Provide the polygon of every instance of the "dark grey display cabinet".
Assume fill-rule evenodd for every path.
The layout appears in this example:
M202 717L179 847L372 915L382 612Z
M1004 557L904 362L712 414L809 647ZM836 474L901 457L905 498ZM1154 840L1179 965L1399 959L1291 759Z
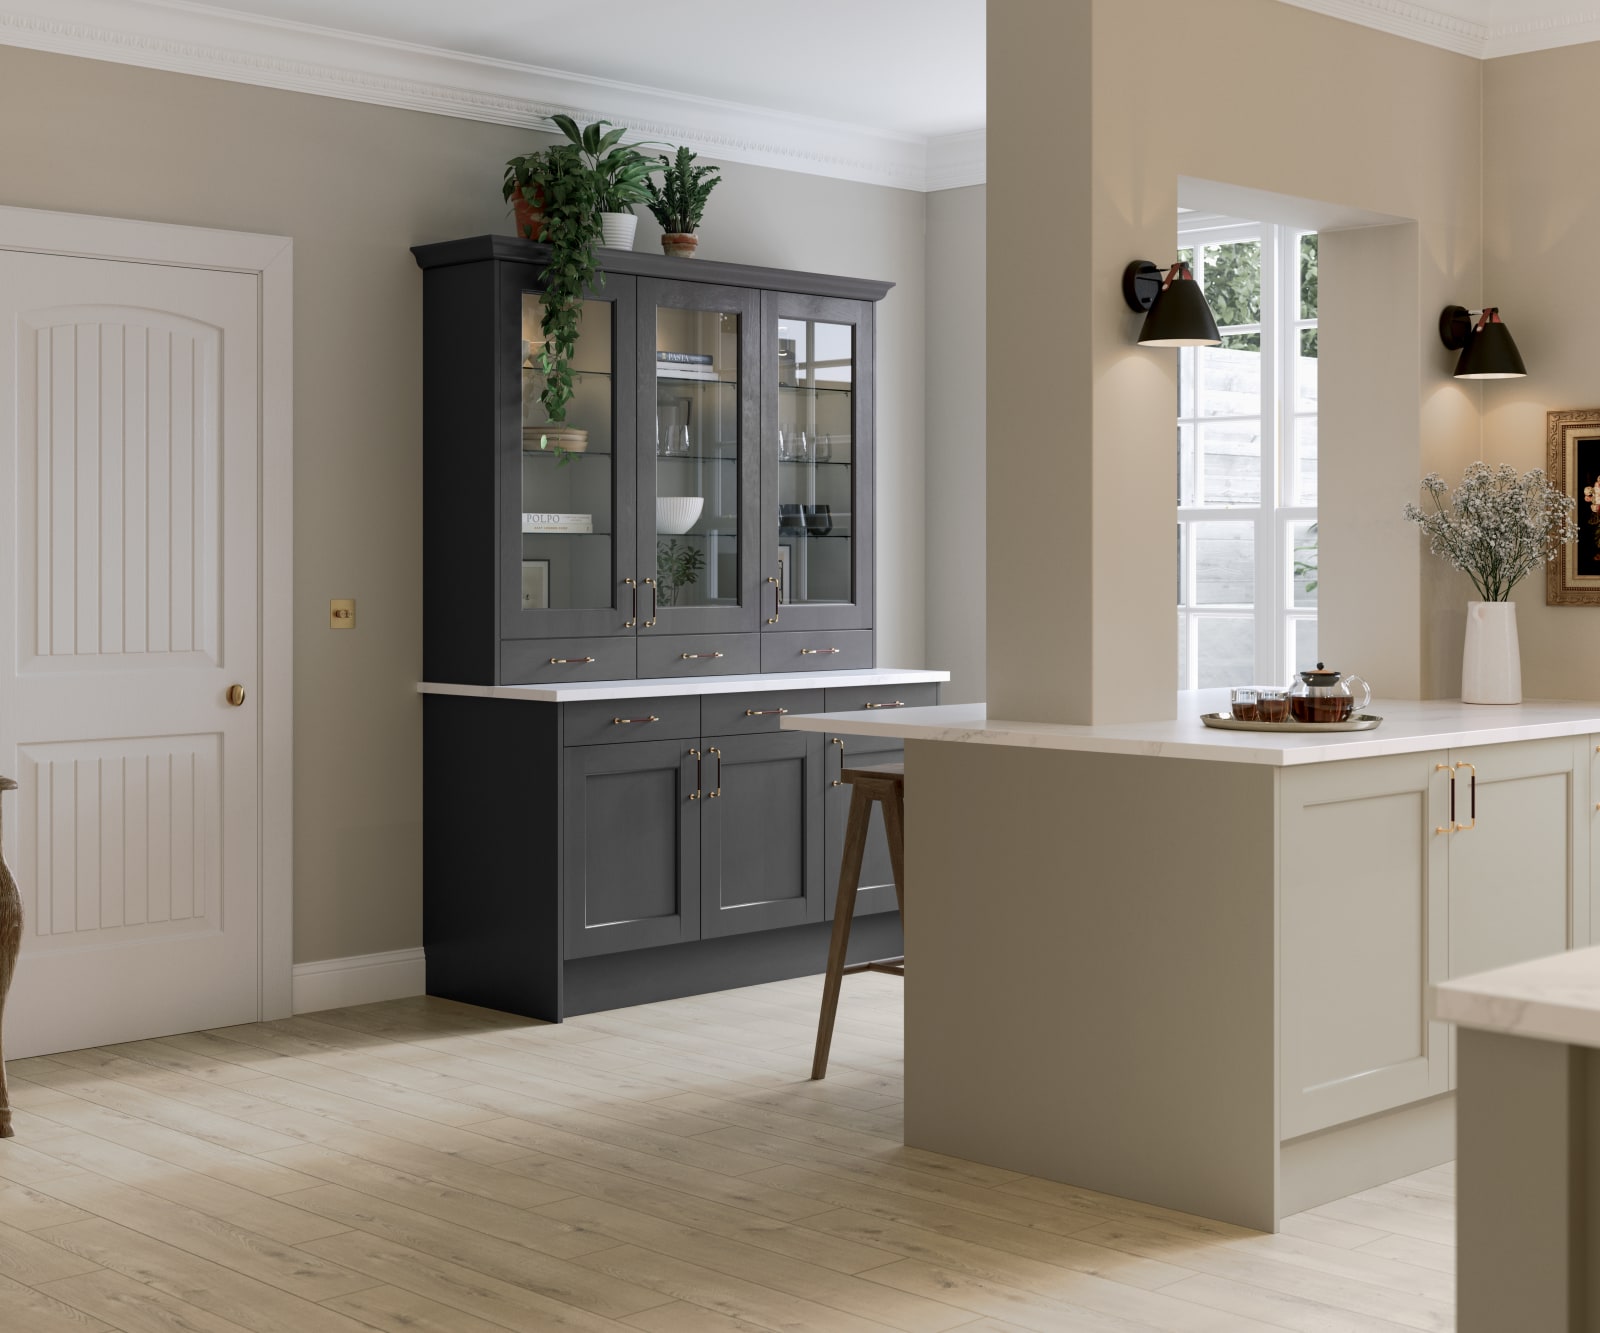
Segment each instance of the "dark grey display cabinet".
M425 933L429 992L546 1019L822 970L848 805L841 764L898 757L881 742L779 731L782 714L936 703L940 673L877 669L874 642L874 314L890 283L602 250L605 281L585 301L565 425L586 435L555 438L541 405L539 280L548 251L518 238L488 236L415 248L424 275ZM862 957L898 952L900 929L880 829L873 832L854 943Z

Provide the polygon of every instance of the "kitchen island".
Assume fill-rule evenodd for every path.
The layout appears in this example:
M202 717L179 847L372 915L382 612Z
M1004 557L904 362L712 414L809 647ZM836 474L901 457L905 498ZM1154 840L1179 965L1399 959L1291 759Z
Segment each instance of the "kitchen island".
M1290 1213L1447 1160L1454 1154L1452 1035L1426 1008L1429 984L1589 943L1593 883L1589 842L1600 704L1555 702L1492 707L1380 700L1368 710L1386 718L1377 731L1316 734L1211 731L1199 714L1227 709L1224 691L1180 694L1177 721L1085 727L990 720L981 704L912 709L852 721L853 731L907 742L906 1135L907 1144L1270 1231ZM785 717L784 729L830 730L839 717Z

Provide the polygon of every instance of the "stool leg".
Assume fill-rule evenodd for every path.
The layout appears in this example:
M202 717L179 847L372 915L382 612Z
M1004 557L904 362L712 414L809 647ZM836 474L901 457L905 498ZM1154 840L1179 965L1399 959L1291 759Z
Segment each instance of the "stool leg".
M860 787L854 787L845 836L827 969L811 1078L817 1081L825 1076L860 876L871 813L872 801Z
M904 860L904 803L903 786L897 785L892 796L883 801L885 829L898 903L903 922L905 909L904 898L905 873Z

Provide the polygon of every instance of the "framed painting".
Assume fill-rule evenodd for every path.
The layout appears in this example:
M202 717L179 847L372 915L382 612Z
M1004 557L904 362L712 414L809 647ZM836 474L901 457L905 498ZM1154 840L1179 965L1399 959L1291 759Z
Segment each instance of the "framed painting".
M1575 502L1579 534L1576 540L1562 548L1556 559L1547 564L1547 605L1600 605L1600 409L1552 411L1547 414L1547 472L1553 483Z

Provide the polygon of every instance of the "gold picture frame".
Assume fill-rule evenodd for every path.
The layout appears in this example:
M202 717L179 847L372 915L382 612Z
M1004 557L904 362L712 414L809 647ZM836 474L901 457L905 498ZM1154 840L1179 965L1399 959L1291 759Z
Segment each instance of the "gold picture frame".
M1600 408L1547 412L1547 475L1575 503L1579 535L1575 541L1564 545L1547 567L1546 605L1579 606L1600 606L1600 513L1593 507L1600 502ZM1591 488L1590 498L1584 497L1585 486Z

